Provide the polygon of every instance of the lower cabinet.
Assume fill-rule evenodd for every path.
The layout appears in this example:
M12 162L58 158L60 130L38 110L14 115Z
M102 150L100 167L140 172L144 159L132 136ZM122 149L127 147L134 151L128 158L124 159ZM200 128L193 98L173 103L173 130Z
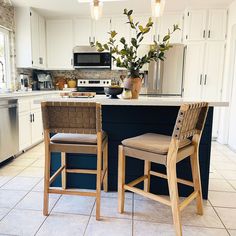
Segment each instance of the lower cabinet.
M19 150L22 151L39 142L43 139L43 134L42 117L40 105L37 106L33 105L33 99L27 99L29 98L25 99L19 99L18 101L19 113L18 115L19 119Z

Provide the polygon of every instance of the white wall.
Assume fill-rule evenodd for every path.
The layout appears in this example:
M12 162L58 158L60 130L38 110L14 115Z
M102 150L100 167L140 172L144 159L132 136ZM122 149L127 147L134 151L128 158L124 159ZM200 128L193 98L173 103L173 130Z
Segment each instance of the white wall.
M235 63L234 63L236 48L236 0L234 0L229 7L228 30L227 44L225 64L225 68L223 86L222 100L231 102L231 99L236 97L236 89L232 89L233 87L234 69ZM229 130L236 132L235 128L232 122L233 117L236 117L236 108L233 103L229 108L222 109L220 121L220 125L219 132L218 141L224 144L229 144L232 148L236 149L236 136L233 141L232 132L229 136ZM231 137L230 139L229 141L229 137ZM236 80L235 85L236 87Z

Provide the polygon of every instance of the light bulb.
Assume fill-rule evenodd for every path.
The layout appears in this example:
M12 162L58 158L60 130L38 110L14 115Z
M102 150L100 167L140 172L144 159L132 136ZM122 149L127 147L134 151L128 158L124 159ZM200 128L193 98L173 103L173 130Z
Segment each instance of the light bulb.
M152 9L153 15L154 17L158 17L162 16L162 15L164 11L165 4L165 0L152 0Z
M102 13L102 2L98 1L95 1L91 3L91 15L93 19L98 20L100 17Z

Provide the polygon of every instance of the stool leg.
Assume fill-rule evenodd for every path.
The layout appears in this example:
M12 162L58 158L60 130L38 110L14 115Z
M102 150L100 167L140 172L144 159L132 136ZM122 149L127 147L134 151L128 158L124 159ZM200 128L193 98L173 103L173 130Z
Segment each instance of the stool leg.
M106 142L105 147L103 153L103 170L106 171L103 182L103 188L105 192L108 192L108 142Z
M101 177L102 159L102 141L101 134L98 134L97 149L97 172L96 189L96 220L100 220L100 211L101 193Z
M144 191L146 192L150 192L150 177L151 163L150 161L146 161L145 159L144 170L144 175L147 175L148 177L148 178L144 180Z
M118 209L119 213L123 213L124 211L125 192L124 188L125 180L125 159L124 150L122 145L119 146L119 150L118 171Z
M49 145L47 142L45 145L45 161L44 178L44 200L43 209L43 213L46 217L48 214L49 197L49 190L50 170L50 158L51 154L49 150Z
M180 216L179 202L178 189L177 182L176 167L176 163L171 163L171 165L169 166L167 166L167 174L169 191L171 204L173 219L174 224L176 233L176 236L182 236L182 228Z
M61 174L62 184L62 188L65 189L66 189L66 154L67 153L63 152L61 154L61 166L65 166L65 167L62 172Z
M192 172L194 187L194 191L197 191L198 193L198 195L196 199L197 207L197 214L202 215L203 215L203 202L202 195L201 182L200 171L199 164L199 160L197 151L195 151L195 153L190 157Z

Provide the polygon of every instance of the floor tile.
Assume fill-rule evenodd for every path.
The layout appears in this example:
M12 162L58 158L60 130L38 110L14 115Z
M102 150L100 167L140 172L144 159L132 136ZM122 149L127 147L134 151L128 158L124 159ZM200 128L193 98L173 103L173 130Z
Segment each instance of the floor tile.
M236 191L226 180L222 179L210 179L209 184L209 190L212 191L212 190L215 191L224 191L222 192L227 191L232 192Z
M44 175L44 168L36 167L30 167L32 166L28 167L23 171L19 174L19 176L30 177L43 177Z
M18 210L14 209L1 221L0 222L0 233L5 234L19 235L30 236L34 235L37 231L40 226L43 222L45 218L41 212L24 210Z
M230 236L236 236L236 230L229 230Z
M132 199L128 198L125 201L125 207L123 215L118 212L118 199L114 198L101 198L101 216L104 217L111 217L116 218L131 219L132 217ZM94 207L93 212L92 214L95 215L96 213L96 207Z
M103 218L99 221L96 221L95 217L91 217L86 231L85 236L103 236L107 235L114 236L131 236L132 234L132 221L130 220L121 219L113 218Z
M10 208L0 208L0 222L1 220L10 210Z
M232 163L232 161L228 160L230 161L224 162L223 161L217 162L213 162L212 165L216 170L227 170L236 171L236 164Z
M25 209L29 210L42 211L43 209L43 192L30 192L17 204L16 208L19 209ZM57 201L59 199L60 195L56 194L50 194L49 201L49 211L50 211Z
M21 191L5 190L0 190L0 207L7 208L11 208L15 206L27 193L27 191Z
M8 182L13 178L15 177L12 176L0 176L0 187L7 183Z
M63 236L67 236L71 235L82 236L84 233L87 224L90 216L74 215L64 214L66 215L56 213L52 213L46 220L36 235L39 236L49 236L47 235L54 236L59 236L57 235Z
M232 208L215 208L219 216L223 222L226 227L226 228L231 229L235 229L236 231L236 209Z
M106 192L102 191L101 194L102 197L109 198L118 198L118 192ZM132 199L133 195L133 193L129 192L125 192L125 198L128 199L126 198Z
M25 169L25 167L13 166L5 166L1 168L0 169L0 176L15 176L17 175Z
M220 175L222 175L225 179L230 180L236 180L236 171L228 170L220 170L218 171Z
M209 178L212 179L223 179L223 176L216 170L211 170L209 174Z
M34 163L36 161L33 159L27 159L20 156L18 157L11 162L10 161L9 166L18 166L27 167Z
M40 180L40 178L36 178L22 177L16 176L6 184L5 185L1 187L1 189L16 190L31 190Z
M30 165L33 167L39 167L43 168L45 164L45 162L43 158L41 159L39 159L32 163L34 164Z
M64 195L63 194L55 206L53 210L53 212L56 212L72 214L77 214L90 215L95 202L95 198L93 197L76 196Z
M172 224L161 224L152 222L138 221L134 221L134 236L141 236L145 235L156 236L175 236L175 232L174 227ZM183 226L183 236L228 236L227 231L224 229L207 228L199 227L187 226Z
M34 191L38 191L43 192L44 190L44 179L43 179L31 190Z
M209 200L213 206L224 207L235 207L236 209L236 193L226 192L209 191Z
M229 180L229 182L233 187L236 191L236 180Z

